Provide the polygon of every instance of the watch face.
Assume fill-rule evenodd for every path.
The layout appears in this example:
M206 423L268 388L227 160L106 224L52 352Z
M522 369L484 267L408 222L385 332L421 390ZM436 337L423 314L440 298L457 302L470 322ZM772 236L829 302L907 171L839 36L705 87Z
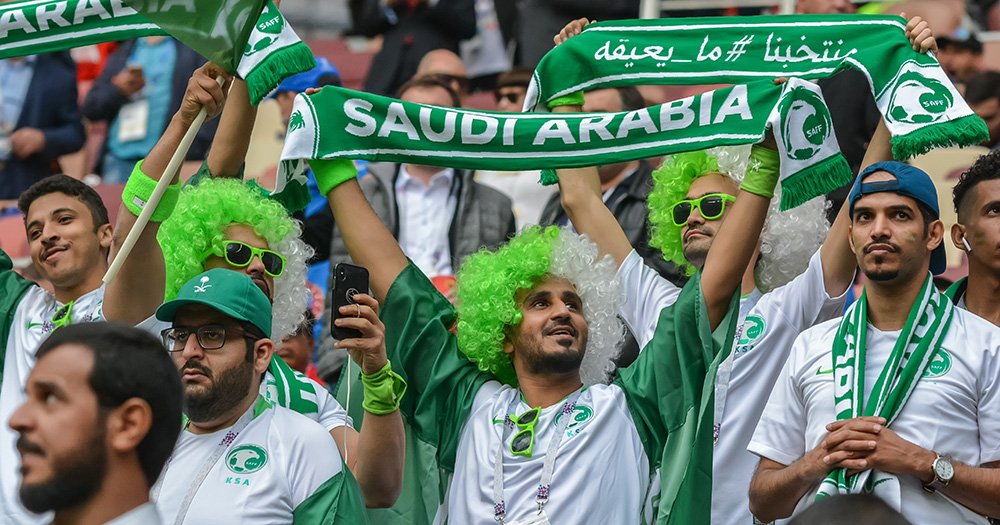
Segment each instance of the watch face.
M934 465L934 471L937 478L943 481L949 481L953 476L954 472L952 463L945 458L939 458Z

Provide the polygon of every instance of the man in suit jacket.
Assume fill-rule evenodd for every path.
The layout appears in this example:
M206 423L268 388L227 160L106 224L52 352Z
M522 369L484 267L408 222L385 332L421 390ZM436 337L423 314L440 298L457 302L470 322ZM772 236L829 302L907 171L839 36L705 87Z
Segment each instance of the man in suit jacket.
M446 281L455 274L464 258L484 247L492 248L504 242L516 231L511 199L495 189L477 183L471 170L444 168L409 164L369 163L368 168L370 175L363 177L360 184L373 208L396 238L406 254L430 278L443 277ZM324 213L318 213L306 219L303 239L316 250L317 256L312 262L328 259L332 267L341 262L351 262L341 234L333 222L332 214L327 207ZM418 77L401 87L400 98L404 101L450 107L458 106L458 96L448 85L433 77ZM317 367L320 378L337 380L336 374L346 358L346 352L333 348L333 341L329 334L329 322L325 322ZM333 286L331 282L327 297L325 319L329 320Z
M67 51L0 61L0 152L0 160L4 164L0 171L0 199L15 199L34 182L60 171L57 162L57 157L80 150L86 138L77 101L76 68Z

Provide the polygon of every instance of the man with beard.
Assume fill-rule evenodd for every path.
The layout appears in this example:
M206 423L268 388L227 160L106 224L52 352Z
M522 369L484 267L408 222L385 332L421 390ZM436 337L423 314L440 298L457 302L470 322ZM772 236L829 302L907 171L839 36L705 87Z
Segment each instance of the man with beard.
M162 301L164 261L155 237L160 221L170 214L179 184L169 189L113 282L105 286L101 279L108 268L108 258L115 255L141 211L141 205L148 200L155 184L126 184L117 223L113 229L100 196L91 187L65 175L54 175L37 182L19 197L18 206L24 215L25 230L35 268L53 285L54 294L24 279L13 271L10 259L0 250L0 364L3 380L0 389L0 421L5 421L25 399L24 386L35 363L35 350L52 332L66 325L105 320L114 320L151 327L155 322L149 318ZM175 134L178 141L204 106L212 117L221 111L224 91L214 78L229 75L209 63L199 70L191 80L181 108L174 116L167 134ZM4 426L0 433L0 523L37 523L47 520L23 510L16 496L18 462L14 446L15 434ZM162 151L160 157L147 159L142 167L163 170L171 154Z
M622 298L611 258L599 258L594 244L567 229L531 227L494 252L482 251L470 257L459 270L457 310L408 259L365 198L350 160L310 161L353 260L369 269L373 293L382 303L390 358L411 385L401 407L415 439L437 448L436 466L443 471L442 490L413 505L452 523L626 523L651 522L658 511L679 523L700 523L709 506L691 504L705 470L704 447L711 447L711 432L698 415L705 409L702 385L714 372L722 341L731 337L735 319L728 316L741 275L752 254L770 200L755 193L773 192L777 174L750 171L730 213L733 218L721 229L701 275L692 279L674 307L665 311L656 340L664 348L644 354L610 386L603 384L624 331L616 312ZM659 479L670 479L668 504L657 484ZM412 523L431 521L427 516L414 516Z
M968 258L968 277L961 279L949 288L946 293L959 308L963 308L985 319L995 325L1000 326L1000 262L1000 171L1000 152L993 151L978 158L971 168L962 174L953 190L954 205L959 219L951 228L951 238L955 246L966 253Z
M17 449L21 456L21 482L18 494L25 508L35 512L55 511L54 523L62 525L105 523L120 525L157 525L159 521L155 508L149 501L149 491L161 472L177 438L181 421L181 386L171 362L155 337L144 331L116 323L104 324L89 323L65 327L48 338L37 351L38 362L28 377L25 402L12 415L8 425L18 433Z
M335 449L334 441L322 426L300 414L269 402L260 393L261 379L271 363L273 348L271 339L271 307L268 298L247 275L220 268L201 273L183 286L176 298L157 308L156 317L173 325L162 332L164 342L180 372L184 396L185 426L159 484L153 487L152 495L163 523L277 523L350 524L367 522L360 489ZM383 361L382 329L374 309L365 306L362 332L381 349Z
M765 408L748 449L762 458L750 486L750 510L764 523L800 512L817 499L835 494L868 492L882 498L914 524L989 523L986 517L1000 514L1000 330L981 318L956 307L934 288L932 276L946 269L936 190L926 172L897 162L879 162L862 171L849 194L850 241L858 262L869 281L861 298L841 317L806 330L797 338Z

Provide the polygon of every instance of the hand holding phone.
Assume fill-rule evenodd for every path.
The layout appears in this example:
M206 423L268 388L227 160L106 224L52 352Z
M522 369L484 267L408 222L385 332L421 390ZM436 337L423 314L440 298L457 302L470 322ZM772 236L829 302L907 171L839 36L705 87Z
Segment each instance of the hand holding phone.
M332 338L339 340L355 338L362 338L360 330L349 328L341 328L336 325L335 320L350 315L341 313L341 307L348 305L355 305L360 313L360 306L352 297L358 293L369 294L369 275L367 269L352 264L340 263L334 269L334 285L331 327Z

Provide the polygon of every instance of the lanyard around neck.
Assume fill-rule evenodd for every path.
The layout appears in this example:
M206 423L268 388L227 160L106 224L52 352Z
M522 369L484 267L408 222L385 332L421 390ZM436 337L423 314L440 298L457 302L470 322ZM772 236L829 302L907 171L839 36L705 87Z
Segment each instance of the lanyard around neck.
M254 418L257 402L251 408L240 417L236 424L232 426L215 448L211 456L204 462L202 467L192 481L188 491L179 509L174 524L179 525L183 523L190 506L200 487L218 460L229 446L234 442L236 438ZM152 501L156 503L170 464L169 458L163 471L152 490Z
M551 439L545 456L541 478L536 495L539 515L548 501L555 460L560 444L568 426L577 401L583 390L582 388L566 398L562 405L555 435ZM521 396L516 392L508 407L504 422L504 430L495 461L494 478L494 519L502 524L506 514L503 483L503 451L507 440L515 425L510 416L516 408Z

